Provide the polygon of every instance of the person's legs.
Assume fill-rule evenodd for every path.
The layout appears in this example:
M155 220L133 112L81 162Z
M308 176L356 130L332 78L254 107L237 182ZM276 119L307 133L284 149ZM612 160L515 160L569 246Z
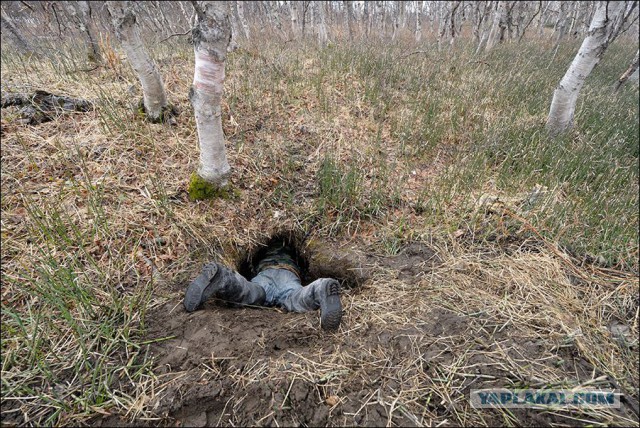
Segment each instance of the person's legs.
M306 312L321 309L321 327L325 330L334 330L338 328L342 317L342 308L340 300L340 284L335 279L325 278L319 279L304 287L301 285L299 269L285 246L268 251L257 267L259 272L250 282L238 273L218 263L209 263L205 265L202 272L189 286L186 292L184 302L185 309L190 312L194 311L210 297L215 297L234 303L254 305L280 306L291 312Z
M321 327L325 330L335 330L339 327L342 315L342 307L340 299L340 286L337 280L329 278L321 278L304 287L301 287L287 294L280 304L289 311L294 312L305 312L321 309Z
M187 289L184 300L185 309L189 312L196 310L202 304L211 297L219 298L234 303L249 305L264 305L266 296L265 290L259 285L246 280L242 275L218 263L213 262L205 265L200 275L191 283Z
M250 282L258 284L264 289L266 294L265 303L266 306L282 306L281 304L288 295L302 287L299 277L291 271L281 268L267 268L259 273Z

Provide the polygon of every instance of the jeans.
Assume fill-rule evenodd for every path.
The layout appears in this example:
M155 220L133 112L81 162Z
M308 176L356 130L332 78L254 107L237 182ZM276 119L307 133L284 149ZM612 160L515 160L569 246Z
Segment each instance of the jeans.
M285 306L285 301L291 293L302 288L300 280L294 273L286 269L265 269L250 281L259 285L264 289L266 295L265 306Z

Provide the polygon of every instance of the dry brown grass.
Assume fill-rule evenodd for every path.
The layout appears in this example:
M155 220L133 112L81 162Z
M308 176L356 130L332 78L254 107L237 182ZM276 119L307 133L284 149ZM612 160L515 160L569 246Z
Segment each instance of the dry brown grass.
M121 414L135 421L156 421L154 406L185 373L158 375L146 369L137 331L147 312L182 296L180 288L208 258L234 265L241 251L284 229L357 247L362 254L394 255L409 241L426 242L436 249L442 264L415 278L401 277L396 270L372 262L373 276L365 287L345 294L346 317L340 333L330 337L331 350L291 351L273 359L248 358L243 369L227 373L240 392L264 380L287 385L269 408L286 408L298 381L316 385L315 403L328 403L333 425L357 425L374 410L387 417L387 426L405 423L420 425L514 425L531 423L527 412L483 411L469 408L469 389L503 386L614 387L624 394L626 407L636 406L636 414L614 410L552 410L541 412L559 424L638 425L638 276L627 271L582 264L540 235L523 219L511 216L519 228L498 244L473 242L468 235L437 227L414 209L417 200L446 168L458 143L449 130L427 158L408 159L391 127L409 113L399 110L388 114L395 119L379 123L381 107L366 99L362 83L354 73L339 80L318 78L318 91L295 81L323 65L294 48L277 46L283 52L264 67L286 74L267 91L242 65L259 59L240 50L228 75L224 125L233 172L232 183L241 192L237 199L191 202L185 194L187 179L196 166L196 131L187 96L192 73L189 53L164 54L160 59L169 98L182 112L175 127L143 123L130 107L138 100L127 92L137 82L126 66L114 76L115 66L85 74L62 74L41 62L3 70L3 91L45 89L95 101L98 109L90 113L68 115L36 127L15 124L16 109L2 110L3 412L25 423L78 423L98 413ZM76 271L78 284L96 292L94 306L108 306L118 299L131 303L148 289L151 298L121 309L133 337L111 336L118 352L106 353L116 387L108 387L103 403L58 396L51 391L63 384L68 394L80 396L87 378L79 345L88 338L74 337L60 318L47 324L50 349L29 348L37 323L23 337L3 325L11 320L3 308L25 314L47 305L46 299L30 291L47 259ZM318 205L318 176L329 153L343 170L362 172L352 207ZM43 353L40 362L67 359L70 366L53 365L30 376L24 354L32 349ZM224 407L232 413L242 414L244 396L237 396ZM275 409L255 419L255 423L279 424ZM218 370L214 355L200 370L215 375ZM453 105L437 119L446 122L456 114ZM623 336L612 334L614 324L627 326ZM383 94L401 100L402 94L394 89ZM373 202L381 203L380 211L366 213ZM371 189L385 195L379 201ZM79 375L64 372L71 366ZM365 392L357 401L355 391ZM299 69L291 63L298 57Z

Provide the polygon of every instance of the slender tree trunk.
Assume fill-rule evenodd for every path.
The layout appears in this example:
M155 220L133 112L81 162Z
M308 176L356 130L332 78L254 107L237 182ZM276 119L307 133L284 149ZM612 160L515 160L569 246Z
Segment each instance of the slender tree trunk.
M318 42L321 47L326 47L328 40L327 30L325 20L325 16L323 4L319 1L313 1L313 7L315 8L317 19L317 30Z
M352 6L352 1L348 1L344 0L343 3L345 10L349 35L349 39L353 41L355 34L354 26L355 24L354 20L355 22Z
M200 160L197 175L206 182L220 188L225 187L231 169L226 157L225 140L222 125L222 112L221 103L223 94L225 74L225 64L227 48L231 38L231 26L229 18L228 4L224 2L210 1L195 2L193 4L196 10L197 20L196 26L193 31L193 38L195 57L195 68L193 84L190 93L190 99L193 106L198 134L200 151Z
M268 15L270 20L275 26L281 36L287 37L286 32L283 28L282 22L279 15L278 7L278 3L274 1L269 1L264 3Z
M4 11L2 11L1 20L1 26L3 30L5 29L12 35L14 39L15 45L18 49L26 53L33 53L34 51L29 43L25 40L17 29L10 20L9 18L5 18Z
M543 10L539 16L538 23L538 34L540 38L542 38L544 34L544 25L546 24L547 16L547 12L550 6L551 2L549 1L548 0Z
M396 37L399 28L400 22L399 24L400 18L399 11L395 10L392 16L392 23L393 27L391 40L394 41Z
M479 54L482 49L483 46L486 46L486 42L488 41L489 34L490 32L488 27L485 27L482 32L482 35L478 44L475 54Z
M569 35L573 37L573 36L577 35L577 32L574 32L574 28L576 24L577 20L578 10L581 6L580 2L574 2L572 6L572 8L570 16L570 22L568 32Z
M637 51L635 57L628 68L621 76L616 83L614 90L617 91L624 83L628 81L631 76L638 73L639 61L639 55L640 51Z
M526 31L531 24L535 18L539 16L541 11L542 5L542 1L538 1L538 7L536 11L527 24L522 27L522 29L519 28L519 32L518 41L521 41L524 37L526 33Z
M477 46L480 41L480 31L482 23L482 16L480 12L480 2L476 2L473 11L473 32L474 42Z
M602 57L611 41L617 36L622 25L621 21L625 6L625 2L609 1L599 2L588 32L579 51L554 93L546 126L550 134L554 136L571 128L573 121L577 99L585 80Z
M246 20L244 14L244 2L242 1L236 1L237 10L238 16L241 26L242 26L245 38L248 40L250 39L250 31Z
M131 2L108 1L107 6L112 18L116 33L126 53L128 59L142 85L143 93L143 101L146 114L150 121L158 122L163 120L163 114L167 107L167 100L161 75L145 47L141 37L139 28L136 22L136 16L133 12Z
M555 31L557 35L556 38L554 47L557 47L565 36L569 18L569 14L567 10L569 6L568 6L566 2L560 2L560 9L558 13L558 18L556 22Z
M239 48L239 45L237 41L239 36L240 32L238 25L237 15L235 12L236 2L229 5L231 8L230 14L231 30L232 28L231 35L231 40L228 49L229 52L233 52Z
M487 41L485 46L485 50L488 51L492 49L495 46L496 42L501 41L501 35L504 31L503 27L504 23L506 10L506 6L505 1L498 1L497 7L495 12L492 26L487 38Z
M293 38L294 40L298 38L299 33L298 22L298 2L296 1L290 1L289 4L290 7L291 21Z
M415 40L417 44L421 41L422 35L421 19L420 6L416 6L416 21Z
M370 9L370 3L369 1L365 1L363 5L363 17L365 28L365 34L367 38L369 37L371 29L372 17L373 13Z
M381 34L383 38L386 37L386 23L385 10L384 6L383 1L377 1L376 4L376 9L378 13L380 20L380 28Z
M455 41L456 33L455 16L461 2L459 1L454 1L452 3L450 15L450 23L449 27L450 35L450 47L453 47Z
M312 1L309 1L306 8L309 12L309 19L308 17L309 26L311 29L311 33L316 34L317 34L317 29L315 12L315 8L313 5Z
M81 31L85 33L88 39L89 49L88 56L91 61L96 62L100 62L101 58L100 50L97 39L92 28L92 23L91 16L92 12L90 2L82 0L84 1L67 2L71 4L70 10L76 17L77 23Z

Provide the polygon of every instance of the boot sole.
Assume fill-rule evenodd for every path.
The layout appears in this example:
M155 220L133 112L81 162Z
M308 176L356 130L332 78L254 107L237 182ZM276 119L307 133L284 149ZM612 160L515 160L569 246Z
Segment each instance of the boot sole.
M321 329L328 331L337 330L340 324L342 316L342 307L339 295L335 294L336 295L331 295L326 298L326 304L321 309Z
M184 307L189 313L194 311L202 304L202 297L206 288L208 287L211 281L215 276L218 271L217 263L210 263L205 265L202 271L196 279L191 282L186 291L184 301Z

